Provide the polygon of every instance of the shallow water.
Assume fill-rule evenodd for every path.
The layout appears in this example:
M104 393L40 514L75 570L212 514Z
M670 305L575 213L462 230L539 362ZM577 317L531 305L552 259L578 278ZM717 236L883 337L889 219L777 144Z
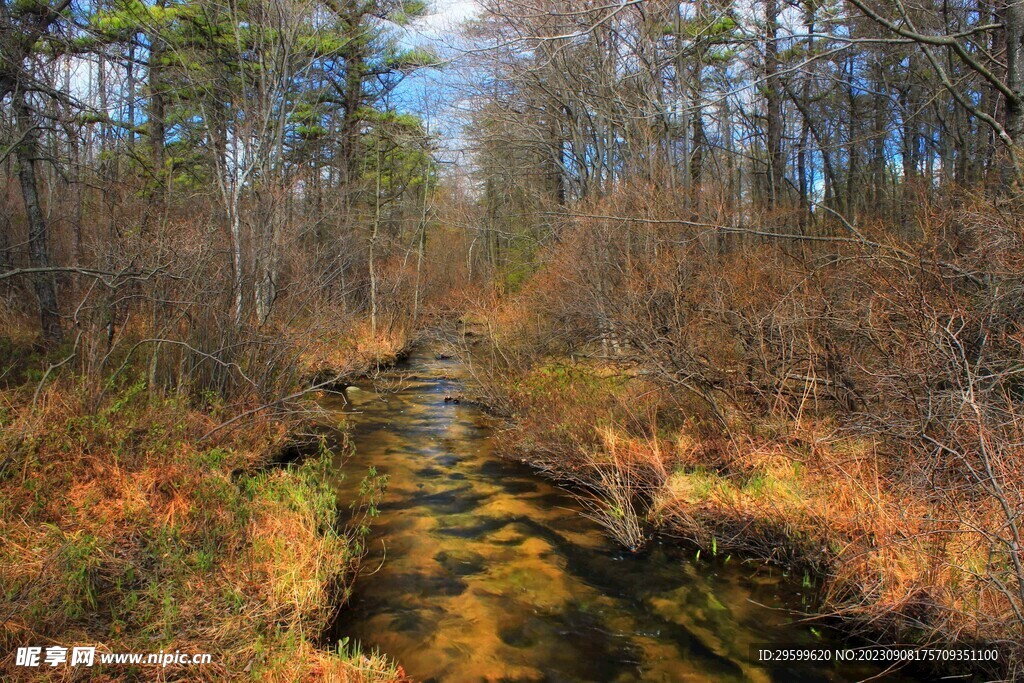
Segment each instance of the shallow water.
M391 655L418 681L852 681L878 674L878 669L808 665L768 667L751 660L751 644L821 644L808 625L795 624L790 609L801 605L800 584L774 570L733 561L697 559L693 550L659 544L638 556L623 551L586 517L573 497L537 476L526 466L496 457L492 443L495 424L475 406L444 401L462 390L463 367L455 360L437 360L426 351L390 373L392 383L404 376L399 392L375 394L371 384L350 393L351 404L338 397L325 399L324 407L348 414L357 454L346 463L338 484L340 500L353 498L362 472L371 465L389 476L389 487L370 538L371 549L351 602L341 612L332 635L345 636Z

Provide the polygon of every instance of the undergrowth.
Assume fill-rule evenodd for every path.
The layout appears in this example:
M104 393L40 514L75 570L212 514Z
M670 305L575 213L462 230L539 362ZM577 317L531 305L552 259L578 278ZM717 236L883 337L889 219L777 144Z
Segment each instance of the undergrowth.
M501 391L513 428L502 432L503 449L556 478L574 483L589 514L626 548L637 550L656 533L681 538L696 545L706 555L731 553L775 563L822 579L822 609L842 618L850 628L873 639L941 643L955 642L1001 644L1005 655L1019 656L1017 634L1006 604L978 577L993 570L983 539L964 521L952 526L953 512L899 483L898 473L888 469L872 440L845 437L829 420L780 423L767 417L755 420L729 415L729 430L723 433L699 400L666 389L637 372L595 361L549 360L499 377L489 390Z
M345 597L361 553L359 530L336 530L337 505L329 473L332 455L328 448L288 468L270 466L273 454L286 443L292 422L258 414L242 428L209 433L224 418L215 402L152 394L143 379L120 381L95 406L95 394L69 376L49 383L37 393L33 384L0 393L0 616L0 676L5 680L68 677L66 667L15 667L15 649L24 646L96 646L98 652L175 652L212 654L211 664L160 668L159 675L167 680L299 680L386 681L403 679L402 671L382 657L344 643L329 652L317 644L336 604ZM75 672L115 679L153 678L153 665L75 668Z

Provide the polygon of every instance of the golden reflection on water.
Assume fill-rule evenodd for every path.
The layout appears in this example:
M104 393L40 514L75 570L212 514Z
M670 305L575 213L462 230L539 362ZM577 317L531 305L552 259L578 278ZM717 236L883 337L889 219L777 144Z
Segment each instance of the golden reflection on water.
M396 393L351 392L349 405L339 398L325 399L325 407L349 414L357 452L338 484L340 500L351 500L358 489L360 475L371 465L389 476L388 490L371 536L371 551L364 564L367 574L357 579L354 602L343 610L334 631L393 656L415 679L427 681L721 681L857 680L848 669L843 678L830 669L769 670L750 660L750 644L812 642L808 628L788 624L779 593L793 588L760 568L698 562L687 552L657 546L641 558L624 553L581 513L574 500L521 465L498 458L493 452L491 423L475 406L444 401L460 391L459 364L435 359L430 355L407 364L405 387Z

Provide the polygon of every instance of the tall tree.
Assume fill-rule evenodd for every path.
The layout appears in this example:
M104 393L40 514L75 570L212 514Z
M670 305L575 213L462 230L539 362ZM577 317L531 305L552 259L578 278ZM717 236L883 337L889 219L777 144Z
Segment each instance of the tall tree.
M39 141L40 115L34 104L39 98L67 97L51 87L38 76L39 60L52 60L64 51L64 37L60 35L62 24L67 22L72 0L57 0L52 3L39 0L26 3L0 0L0 103L11 96L17 124L14 151L18 166L19 181L28 227L28 241L30 266L37 271L32 278L35 294L38 301L41 327L45 340L51 344L60 342L62 338L59 304L51 266L49 230L40 202L37 166L42 159Z

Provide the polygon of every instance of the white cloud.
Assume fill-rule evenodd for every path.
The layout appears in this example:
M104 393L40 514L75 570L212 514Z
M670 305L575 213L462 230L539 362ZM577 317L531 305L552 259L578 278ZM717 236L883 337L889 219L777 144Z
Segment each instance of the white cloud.
M475 0L434 0L431 5L430 14L414 22L411 28L416 34L428 40L439 40L449 37L458 27L460 23L477 15L481 9Z

